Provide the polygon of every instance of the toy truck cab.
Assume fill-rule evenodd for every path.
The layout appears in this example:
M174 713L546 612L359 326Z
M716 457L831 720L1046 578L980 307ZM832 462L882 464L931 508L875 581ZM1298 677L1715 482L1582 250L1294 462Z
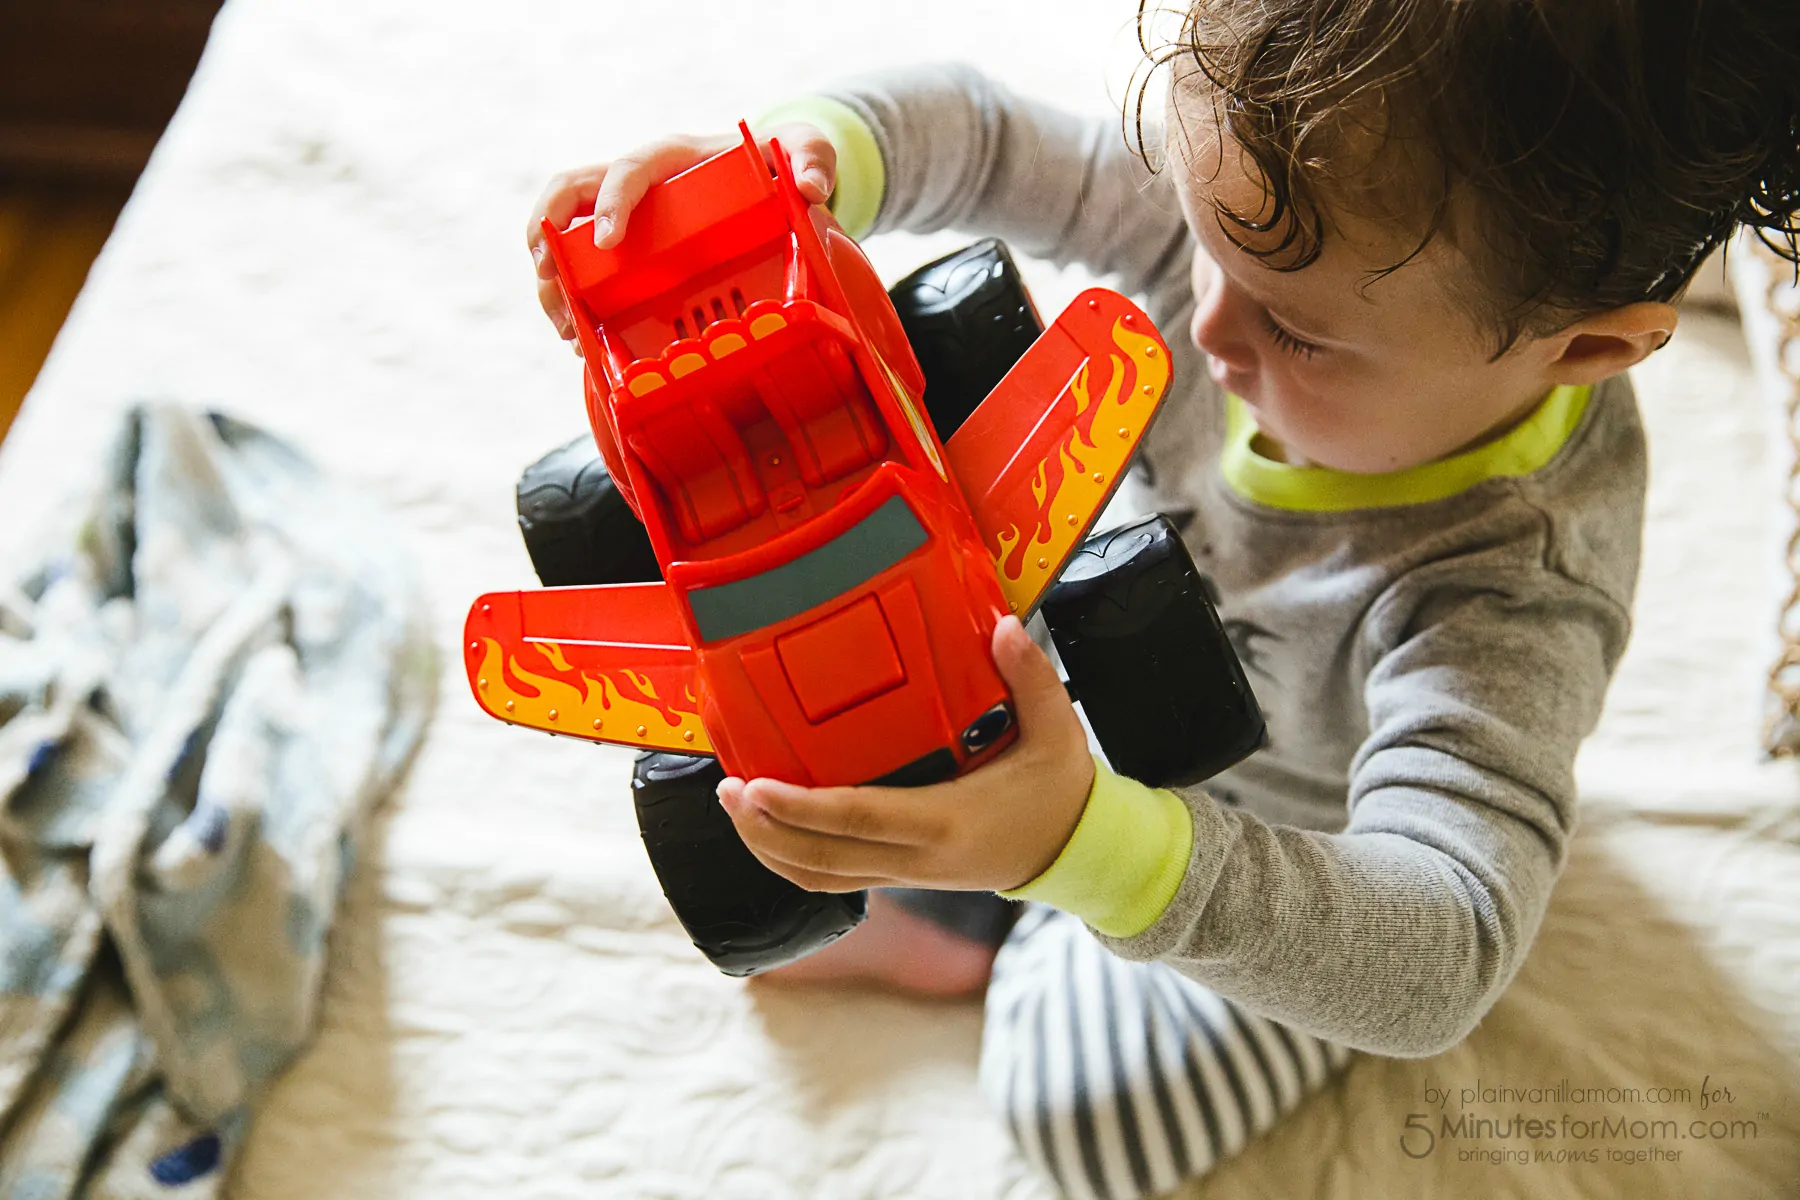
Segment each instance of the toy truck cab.
M585 355L589 423L616 484L646 528L697 668L699 716L716 752L735 770L808 783L923 782L948 777L1003 742L1011 724L1006 694L986 648L1007 603L943 448L922 408L923 377L885 291L860 249L823 210L800 200L777 149L775 179L746 131L744 144L651 191L631 216L631 237L615 251L595 248L589 222L546 232Z

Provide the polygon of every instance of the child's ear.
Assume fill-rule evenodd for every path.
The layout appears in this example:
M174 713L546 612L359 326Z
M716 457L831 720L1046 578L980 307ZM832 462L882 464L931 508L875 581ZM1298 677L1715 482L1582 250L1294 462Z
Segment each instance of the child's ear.
M1553 356L1548 369L1554 384L1577 386L1596 383L1637 364L1668 341L1677 326L1677 311L1673 305L1657 302L1638 302L1584 317L1545 339Z

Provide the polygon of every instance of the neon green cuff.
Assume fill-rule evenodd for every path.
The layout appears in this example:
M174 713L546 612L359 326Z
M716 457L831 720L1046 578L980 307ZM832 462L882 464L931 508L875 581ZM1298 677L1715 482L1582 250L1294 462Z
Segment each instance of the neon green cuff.
M827 206L848 235L860 240L874 227L885 191L885 166L874 133L858 114L845 103L824 97L810 96L784 102L769 110L752 126L757 131L782 123L805 122L822 130L837 152L836 184Z
M1051 866L1036 878L1011 891L1000 893L1009 898L1043 902L1078 916L1106 936L1129 938L1149 928L1162 914L1180 887L1188 866L1194 839L1192 816L1179 796L1165 789L1155 789L1112 772L1096 759L1096 772L1086 808L1068 843Z

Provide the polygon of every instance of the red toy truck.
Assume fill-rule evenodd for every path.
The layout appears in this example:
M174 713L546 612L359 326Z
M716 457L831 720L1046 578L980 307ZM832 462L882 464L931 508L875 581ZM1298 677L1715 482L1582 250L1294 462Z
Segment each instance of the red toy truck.
M496 718L558 734L643 748L635 783L646 842L666 891L699 946L725 970L744 974L815 948L860 920L863 898L806 894L760 867L742 846L711 793L723 772L813 784L922 785L948 778L997 755L1014 736L1012 707L988 650L995 623L1009 610L1029 617L1075 552L1118 481L1169 384L1168 350L1147 317L1120 294L1086 291L1043 334L1003 249L991 241L913 276L908 318L942 369L926 372L900 313L860 250L825 210L801 200L778 147L772 174L746 128L743 143L650 190L615 250L596 249L588 222L545 234L583 351L592 449L571 443L521 481L521 518L541 579L569 586L480 596L466 620L466 664L475 699ZM982 292L1011 289L994 311L1012 333L971 412L969 365L995 358L994 338L933 337L931 297L955 293L958 273ZM652 563L621 564L647 535ZM1239 669L1234 694L1256 707Z

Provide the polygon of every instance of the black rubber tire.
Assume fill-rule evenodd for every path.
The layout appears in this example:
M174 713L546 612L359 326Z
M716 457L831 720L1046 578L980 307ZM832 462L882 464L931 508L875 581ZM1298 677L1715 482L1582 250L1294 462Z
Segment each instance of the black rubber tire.
M902 325L926 378L924 402L939 438L946 442L1044 330L1013 259L1002 242L990 237L919 268L889 289Z
M1246 758L1266 742L1266 725L1252 688L1215 608L1210 582L1196 569L1176 530L1163 516L1154 516L1093 536L1074 554L1041 609L1076 697L1115 771L1153 786L1185 786L1198 783Z
M715 758L646 751L636 758L632 787L639 828L652 865L668 901L697 948L726 975L745 976L794 961L838 939L866 917L866 893L811 893L770 871L746 848L715 794L724 772Z
M647 532L615 485L591 435L585 433L541 458L521 474L516 488L518 520L535 572L545 586L595 585L655 581L662 578Z

